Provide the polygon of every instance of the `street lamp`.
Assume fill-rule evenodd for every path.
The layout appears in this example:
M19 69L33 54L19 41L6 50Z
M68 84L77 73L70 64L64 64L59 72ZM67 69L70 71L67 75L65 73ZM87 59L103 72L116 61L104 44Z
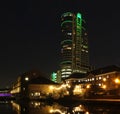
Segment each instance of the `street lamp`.
M25 77L25 81L29 81L29 77Z

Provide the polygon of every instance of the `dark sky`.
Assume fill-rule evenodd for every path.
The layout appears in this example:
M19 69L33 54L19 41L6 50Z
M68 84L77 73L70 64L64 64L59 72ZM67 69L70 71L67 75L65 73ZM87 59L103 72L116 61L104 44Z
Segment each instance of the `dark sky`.
M0 88L6 87L12 84L21 73L28 71L32 69L38 69L43 72L47 73L49 75L50 73L59 69L60 55L60 45L61 37L60 18L61 14L68 11L75 12L81 12L87 23L88 35L90 59L90 64L97 67L101 67L114 64L120 65L120 24L119 19L120 21L119 5L112 0L53 0L9 0L1 2L0 23L0 40L1 38L0 45Z

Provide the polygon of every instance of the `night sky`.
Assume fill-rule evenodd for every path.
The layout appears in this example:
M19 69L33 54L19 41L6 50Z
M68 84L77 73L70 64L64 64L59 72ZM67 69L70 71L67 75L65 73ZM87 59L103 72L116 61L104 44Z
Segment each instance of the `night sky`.
M32 69L38 69L43 72L49 75L54 71L59 70L60 56L60 49L61 33L60 18L61 14L68 11L73 12L80 12L83 16L87 23L88 36L89 46L89 50L90 64L97 68L102 67L109 65L120 65L120 21L119 4L109 0L10 0L1 2L0 23L0 40L1 38L0 45L0 88L8 87L16 80L19 75Z

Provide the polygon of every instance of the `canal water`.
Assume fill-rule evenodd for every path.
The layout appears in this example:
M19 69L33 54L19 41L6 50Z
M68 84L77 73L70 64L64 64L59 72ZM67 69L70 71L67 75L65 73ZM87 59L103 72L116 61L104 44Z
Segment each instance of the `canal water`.
M108 104L100 103L102 104L96 103L84 103L76 102L78 103L72 102L58 102L60 103L54 102L44 102L36 101L24 102L20 103L19 101L19 103L14 101L0 101L0 114L120 114L120 105L118 104Z

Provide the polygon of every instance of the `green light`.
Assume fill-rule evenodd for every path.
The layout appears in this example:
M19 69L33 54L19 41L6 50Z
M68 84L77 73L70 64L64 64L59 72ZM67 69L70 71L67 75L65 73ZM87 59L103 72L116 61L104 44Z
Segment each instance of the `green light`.
M77 13L77 17L80 18L82 17L80 13Z
M72 61L65 61L61 62L61 64L70 63L72 63Z
M53 72L51 75L52 79L52 81L54 81L55 82L57 77L57 73Z
M66 42L70 42L71 44L72 40L65 40L60 43L63 44Z
M66 20L68 21L64 21L61 23L61 27L64 23L72 23L72 21L70 20Z
M70 12L67 12L65 13L60 17L64 16L62 17L71 16L74 15Z

